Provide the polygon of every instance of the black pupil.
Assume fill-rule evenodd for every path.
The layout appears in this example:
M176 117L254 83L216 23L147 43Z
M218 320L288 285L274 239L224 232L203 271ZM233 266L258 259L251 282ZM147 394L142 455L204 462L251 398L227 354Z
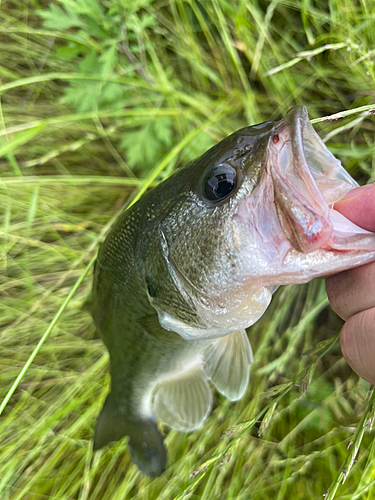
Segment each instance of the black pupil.
M204 193L206 198L211 201L216 201L221 200L227 197L236 187L236 172L234 168L227 164L219 165L212 170L209 177L206 182L204 189Z

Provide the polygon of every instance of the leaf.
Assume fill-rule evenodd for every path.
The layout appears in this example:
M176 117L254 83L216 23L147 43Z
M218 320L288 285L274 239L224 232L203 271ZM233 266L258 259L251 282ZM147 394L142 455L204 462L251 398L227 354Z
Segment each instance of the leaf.
M60 46L56 49L55 53L55 57L62 60L67 61L71 61L75 59L78 55L82 54L83 51L87 50L87 47L84 47L74 42L72 42L64 46Z
M103 12L98 0L58 0L66 6L67 10L76 12L80 14L86 15L93 18L99 18L103 17Z
M94 82L82 81L81 85L79 81L77 81L65 90L65 94L63 102L67 104L73 104L79 112L83 112L92 110L97 109L97 105L99 98L100 88L99 90L98 82Z
M136 131L127 132L124 137L121 143L121 147L125 149L128 163L130 167L135 167L141 169L145 169L155 164L167 151L172 144L172 140L171 121L167 118L160 118L150 122Z
M65 89L64 103L73 104L77 109L77 110L82 112L97 109L101 90L100 82L87 80L77 80ZM92 73L96 74L100 73L100 66L98 57L95 51L91 51L82 61L80 65L80 71L83 73Z
M118 103L118 106L122 106L122 103L125 92L124 86L120 84L113 82L107 82L103 87L100 96L100 100L99 98L100 103L105 105L109 104Z
M112 44L112 46L100 56L99 61L101 67L101 71L100 72L105 75L112 73L113 68L115 65L117 61L117 46L116 44Z
M140 17L139 19L140 23L138 29L142 30L146 30L145 29L156 25L156 19L155 15L145 14L141 16Z
M67 12L54 4L50 3L49 10L41 10L37 11L38 15L44 19L43 26L48 29L63 31L74 27L84 28L84 24L80 18L72 11Z
M111 33L105 29L108 25L103 26L99 24L97 19L91 17L87 17L85 18L86 26L85 31L86 33L90 33L90 36L94 38L98 38L104 41L108 41L108 37L109 39L111 35Z
M155 121L153 125L154 129L155 135L166 147L171 146L172 142L171 125L171 121L167 118L162 118L160 119Z
M64 103L72 104L81 112L97 109L104 104L108 105L118 102L124 96L124 86L113 82L108 82L95 80L91 81L86 79L84 80L77 80L71 83L69 87L65 89ZM113 69L117 61L117 44L112 44L100 57L93 49L84 57L79 66L80 72L87 74L92 73L96 75L101 74L105 76L113 73Z
M72 28L81 28L86 37L88 33L92 37L96 37L105 40L109 39L108 32L103 28L106 23L106 19L102 9L97 0L58 0L62 7L57 6L54 4L50 3L49 10L38 11L38 13L44 20L43 24L45 28L62 31Z
M81 62L79 66L80 72L85 73L91 73L96 74L101 73L101 67L97 53L93 50L81 61Z

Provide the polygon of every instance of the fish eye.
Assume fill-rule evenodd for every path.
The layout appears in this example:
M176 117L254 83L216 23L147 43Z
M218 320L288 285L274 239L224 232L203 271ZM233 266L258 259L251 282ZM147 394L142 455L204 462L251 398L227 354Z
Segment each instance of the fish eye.
M231 165L224 163L210 168L206 175L204 176L203 197L205 201L212 202L217 202L222 201L226 198L236 189L237 183L237 174L235 169Z

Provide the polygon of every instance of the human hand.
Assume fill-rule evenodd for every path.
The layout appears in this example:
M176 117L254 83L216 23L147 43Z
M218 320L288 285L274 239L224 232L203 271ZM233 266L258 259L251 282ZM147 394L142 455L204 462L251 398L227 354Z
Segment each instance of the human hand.
M326 279L326 291L333 310L346 321L342 329L340 337L342 352L347 362L357 374L370 383L375 384L375 262L342 272ZM364 229L375 232L375 184L357 188L348 193L345 198L335 204L335 209L357 225Z

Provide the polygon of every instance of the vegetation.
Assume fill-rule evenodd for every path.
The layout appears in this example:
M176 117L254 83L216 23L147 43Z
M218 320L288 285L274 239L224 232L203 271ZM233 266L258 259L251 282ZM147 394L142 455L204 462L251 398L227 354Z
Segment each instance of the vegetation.
M250 387L242 400L234 404L216 394L215 409L204 427L190 435L165 430L170 467L162 477L150 481L131 464L125 441L93 455L91 445L94 424L108 387L108 356L100 340L95 339L91 319L82 307L91 288L91 266L98 245L119 213L148 188L237 128L269 119L279 119L294 103L306 105L328 147L361 184L375 179L375 125L370 111L374 102L375 4L369 0L266 0L52 0L15 0L1 3L0 168L1 254L0 297L0 398L0 498L4 500L52 499L56 500L251 499L359 499L374 498L375 447L371 434L374 392L346 366L336 341L342 323L329 308L322 281L279 290L267 314L248 332L255 354Z

